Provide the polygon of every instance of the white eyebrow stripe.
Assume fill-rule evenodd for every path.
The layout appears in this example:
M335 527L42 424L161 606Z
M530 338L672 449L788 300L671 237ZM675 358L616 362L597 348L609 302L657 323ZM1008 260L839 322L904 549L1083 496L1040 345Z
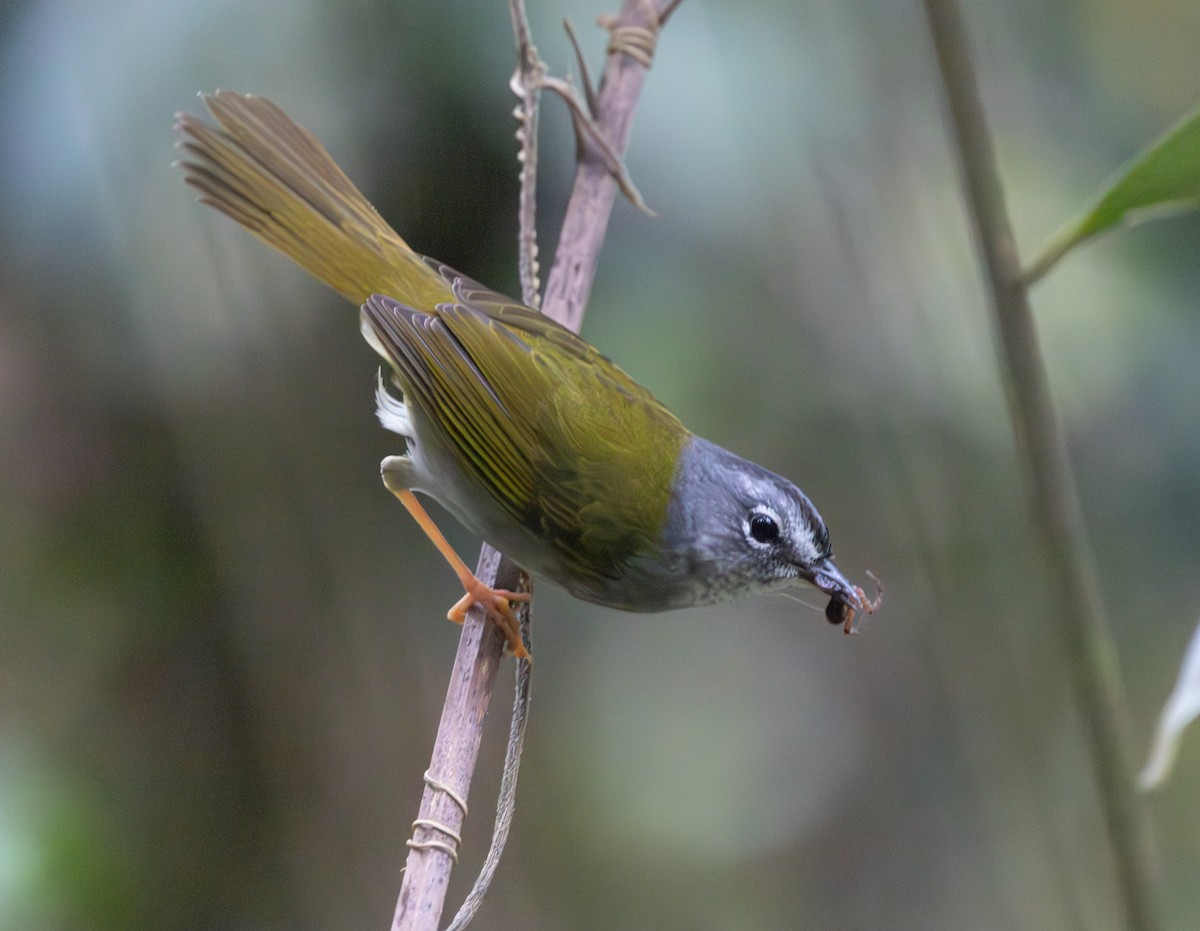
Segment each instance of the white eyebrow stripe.
M816 563L820 558L815 539L812 530L806 520L798 529L797 540L798 547L804 560L809 564Z

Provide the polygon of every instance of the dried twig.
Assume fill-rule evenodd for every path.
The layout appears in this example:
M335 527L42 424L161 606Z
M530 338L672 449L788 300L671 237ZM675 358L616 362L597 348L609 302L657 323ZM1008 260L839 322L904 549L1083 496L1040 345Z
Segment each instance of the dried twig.
M523 0L510 0L518 64L509 85L519 102L513 113L518 122L516 136L520 146L518 157L521 165L519 203L518 262L523 301L528 307L540 308L540 292L536 217L537 160L537 140L540 94L546 68L533 43Z
M501 639L479 610L470 611L464 624L418 816L419 825L438 824L442 829L418 827L417 832L460 831L466 813L453 796L466 800L479 748L483 720L489 704L502 651ZM542 311L578 333L594 276L597 259L618 186L608 163L589 157L578 165L554 264L548 280ZM447 846L418 846L410 850L393 922L394 931L433 931L437 928L454 859ZM596 125L614 154L623 153L629 141L634 110L646 76L646 67L619 46L610 49L597 99ZM679 0L626 0L611 28L639 28L657 33L663 15L673 10ZM487 583L512 588L517 582L517 569L490 547L484 546L476 575Z
M520 145L518 158L521 165L518 218L518 262L523 303L536 309L540 304L536 215L537 160L537 133L541 86L546 70L534 46L523 0L510 0L518 65L509 84L519 102L513 113L518 122L516 137ZM515 812L516 792L530 705L532 663L528 657L517 660L513 706L491 842L476 880L446 931L460 931L468 926L484 900L503 854ZM521 615L521 638L531 650L532 606L527 604Z

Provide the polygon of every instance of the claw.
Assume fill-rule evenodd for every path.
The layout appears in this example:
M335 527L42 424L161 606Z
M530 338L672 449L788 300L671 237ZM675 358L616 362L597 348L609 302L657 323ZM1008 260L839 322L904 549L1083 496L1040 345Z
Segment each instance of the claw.
M463 584L466 593L447 613L448 620L462 624L468 611L475 603L481 606L490 620L497 625L513 655L519 659L532 659L521 638L520 625L510 603L530 600L531 594L492 588L479 579L465 564L446 540L410 490L389 484L388 460L384 460L384 484L402 503L453 569Z
M531 594L503 589L493 589L472 574L465 585L467 593L447 612L447 619L460 624L465 620L467 611L474 605L480 605L488 617L499 629L509 649L517 659L532 659L521 637L519 621L512 607L512 602L528 602Z

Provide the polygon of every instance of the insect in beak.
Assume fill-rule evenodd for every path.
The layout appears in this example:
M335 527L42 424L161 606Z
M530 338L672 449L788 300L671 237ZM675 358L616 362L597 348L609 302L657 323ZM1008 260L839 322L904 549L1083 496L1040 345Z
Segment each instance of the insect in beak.
M842 624L845 635L857 633L857 628L854 623L858 610L870 614L875 613L881 605L884 589L878 577L868 571L867 576L874 582L876 591L874 599L868 599L863 589L858 586L852 586L838 575L844 585L835 586L824 614L831 624ZM815 580L821 576L818 572L814 578L814 584L823 591L831 591Z

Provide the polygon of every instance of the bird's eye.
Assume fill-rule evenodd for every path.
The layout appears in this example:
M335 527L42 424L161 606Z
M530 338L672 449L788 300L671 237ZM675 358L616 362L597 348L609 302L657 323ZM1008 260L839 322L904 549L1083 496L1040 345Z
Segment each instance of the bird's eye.
M778 523L774 518L762 512L753 514L749 522L749 531L752 538L759 543L764 544L772 543L778 538L780 531Z

